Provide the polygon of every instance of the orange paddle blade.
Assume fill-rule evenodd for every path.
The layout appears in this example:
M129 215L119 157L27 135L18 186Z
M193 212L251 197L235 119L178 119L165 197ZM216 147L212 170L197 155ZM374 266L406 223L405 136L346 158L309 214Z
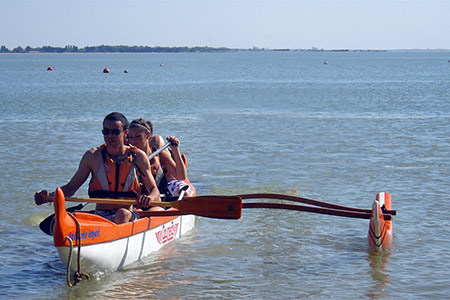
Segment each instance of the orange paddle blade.
M187 212L194 215L213 218L228 219L240 219L242 210L242 198L235 196L200 196L196 197L185 197L181 200L173 202L164 202L163 207L167 203L172 207L177 209L183 212Z

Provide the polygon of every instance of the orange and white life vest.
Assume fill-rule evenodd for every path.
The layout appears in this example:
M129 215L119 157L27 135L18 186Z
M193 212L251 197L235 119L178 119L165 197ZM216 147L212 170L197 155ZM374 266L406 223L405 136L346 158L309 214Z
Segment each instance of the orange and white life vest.
M102 161L96 174L93 174L89 185L89 196L95 198L136 198L140 196L142 188L138 176L138 169L135 163L135 153L136 147L130 146L126 153L126 157L121 162L115 162L108 154L106 150L106 145L101 145L99 149L102 155Z

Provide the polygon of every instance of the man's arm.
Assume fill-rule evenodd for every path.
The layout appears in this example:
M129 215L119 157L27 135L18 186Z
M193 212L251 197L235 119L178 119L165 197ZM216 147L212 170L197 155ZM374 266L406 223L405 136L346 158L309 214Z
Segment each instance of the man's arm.
M91 170L91 164L93 160L94 155L93 150L88 150L84 155L81 160L77 171L69 182L65 185L61 187L66 197L69 197L73 195L81 185L85 182L88 177ZM36 191L34 197L36 205L40 205L47 202L46 197L48 195L53 196L53 191L49 194L46 190Z
M92 164L94 160L94 155L93 150L88 150L84 155L80 161L78 169L69 182L65 185L61 187L62 191L63 191L65 196L69 197L73 195L87 179L92 169Z

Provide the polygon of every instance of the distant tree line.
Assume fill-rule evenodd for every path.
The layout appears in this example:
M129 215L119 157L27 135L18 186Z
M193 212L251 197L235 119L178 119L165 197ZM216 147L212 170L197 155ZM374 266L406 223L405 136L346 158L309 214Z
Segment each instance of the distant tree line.
M323 52L357 52L362 51L364 52L368 51L383 52L386 50L360 50L338 49L325 50L314 47L310 49L289 49L285 48L279 49L268 49L255 47L248 49L234 49L223 47L216 48L204 46L202 47L197 46L195 47L165 47L157 46L153 47L147 46L133 46L119 45L113 46L109 45L91 46L87 46L83 48L79 48L74 45L68 45L64 47L58 47L46 46L33 48L29 46L23 48L19 46L11 50L6 47L3 44L0 48L0 53L109 53L169 53L192 52L215 52L238 51L246 50L251 51L300 51Z
M217 48L209 47L162 47L158 46L154 47L146 46L128 46L124 45L112 46L107 45L95 46L87 46L83 48L79 48L73 45L68 45L64 47L58 47L46 46L33 48L29 46L23 48L19 46L11 50L4 46L0 46L0 53L31 53L35 52L42 53L100 53L113 52L117 53L136 52L140 53L163 52L170 52L174 53L181 52L222 52L232 50L224 47Z

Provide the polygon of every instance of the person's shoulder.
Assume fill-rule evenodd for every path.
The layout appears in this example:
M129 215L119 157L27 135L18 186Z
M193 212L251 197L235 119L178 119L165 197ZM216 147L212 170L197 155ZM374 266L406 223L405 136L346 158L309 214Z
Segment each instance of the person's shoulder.
M101 152L103 145L102 146L96 147L94 147L86 151L82 159L91 161L93 160L100 159L102 155L101 156Z
M149 161L147 156L145 152L142 150L138 148L134 148L134 146L131 150L133 153L134 158L137 164L140 165L144 162L148 162Z
M86 154L92 154L90 155L100 154L105 145L100 145L102 146L94 147L86 151Z
M150 140L150 145L152 146L156 146L158 148L162 148L160 147L164 146L164 138L162 136L156 135L157 136L152 136Z
M131 152L132 151L136 157L145 157L145 158L147 157L146 153L142 150L134 146L128 146Z

